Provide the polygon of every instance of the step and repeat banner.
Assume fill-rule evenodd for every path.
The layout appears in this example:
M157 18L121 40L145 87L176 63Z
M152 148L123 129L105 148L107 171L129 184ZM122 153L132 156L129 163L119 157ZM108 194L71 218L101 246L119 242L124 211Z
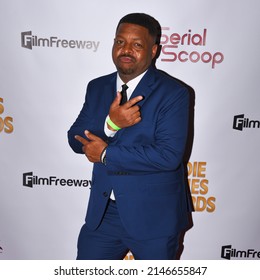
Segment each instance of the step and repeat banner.
M182 0L145 1L133 0L128 3L117 0L106 1L12 0L1 0L0 5L0 30L1 36L0 61L0 259L75 260L78 233L84 221L91 185L91 165L84 156L74 154L67 142L67 131L79 112L84 101L86 86L91 79L116 71L110 55L116 27L120 17L132 12L145 12L157 18L162 27L162 50L156 66L189 85L193 89L195 98L194 117L194 134L192 152L187 165L188 179L195 211L192 215L193 225L185 234L183 243L184 247L181 260L260 259L260 212L259 199L260 195L259 174L260 123L259 64L260 60L259 17L260 4L258 0L220 1L198 0L194 1ZM133 258L129 252L125 259Z

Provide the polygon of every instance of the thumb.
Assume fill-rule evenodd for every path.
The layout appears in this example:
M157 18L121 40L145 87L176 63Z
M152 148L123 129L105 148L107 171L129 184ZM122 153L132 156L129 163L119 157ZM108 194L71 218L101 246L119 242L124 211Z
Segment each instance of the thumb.
M120 92L117 92L117 94L114 100L111 105L111 107L115 107L119 106L122 98L122 94L121 96Z

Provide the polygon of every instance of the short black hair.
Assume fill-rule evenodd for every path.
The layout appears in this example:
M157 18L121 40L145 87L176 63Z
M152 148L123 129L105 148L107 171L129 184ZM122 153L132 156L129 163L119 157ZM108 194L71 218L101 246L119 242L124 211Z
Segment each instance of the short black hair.
M123 23L125 23L136 24L144 27L147 29L148 29L149 34L154 38L155 42L155 44L160 45L161 35L161 27L159 23L156 19L149 15L144 13L132 13L127 15L122 18L121 19L118 24L116 30L118 30L119 25Z

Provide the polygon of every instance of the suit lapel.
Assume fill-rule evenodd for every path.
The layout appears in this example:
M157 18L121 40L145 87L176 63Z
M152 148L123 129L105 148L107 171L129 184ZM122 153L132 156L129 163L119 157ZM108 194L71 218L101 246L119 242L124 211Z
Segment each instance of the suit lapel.
M150 67L147 71L146 73L137 86L132 94L131 98L133 98L140 95L143 96L143 99L139 102L138 103L139 106L142 106L145 102L153 90L153 86L155 78L154 71L152 67Z
M110 80L104 86L104 90L105 98L104 100L105 104L105 108L108 113L109 111L110 106L114 100L116 96L116 71L112 76Z

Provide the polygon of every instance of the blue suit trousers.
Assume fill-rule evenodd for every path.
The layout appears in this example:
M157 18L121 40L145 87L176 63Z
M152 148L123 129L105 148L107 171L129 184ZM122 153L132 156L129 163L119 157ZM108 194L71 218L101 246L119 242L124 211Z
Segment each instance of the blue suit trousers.
M176 258L179 242L179 236L167 236L162 238L143 240L136 240L127 233L122 223L117 210L116 202L110 200L100 225L96 230L91 230L84 224L80 232L78 240L78 249L77 260L119 260L124 258L128 252L130 250L136 260L172 260Z

